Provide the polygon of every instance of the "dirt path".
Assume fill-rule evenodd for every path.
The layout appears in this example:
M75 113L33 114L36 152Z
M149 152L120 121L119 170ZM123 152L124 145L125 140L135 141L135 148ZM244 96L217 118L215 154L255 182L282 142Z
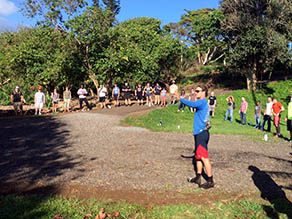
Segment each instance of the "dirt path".
M84 194L89 187L98 194L104 194L103 198L110 198L112 193L123 198L141 200L142 195L133 194L157 194L145 198L144 202L157 199L157 203L164 203L165 195L157 196L164 191L170 191L168 201L177 199L183 193L192 193L200 200L197 195L200 190L195 185L187 183L186 178L194 175L192 160L181 158L180 154L191 154L193 145L193 138L191 134L160 132L153 132L140 128L119 126L120 119L124 118L129 112L141 113L149 109L146 107L133 106L133 107L90 112L66 114L61 116L20 119L0 119L1 126L0 135L1 150L0 161L0 181L2 185L0 190L1 194L34 190L39 187L56 194L64 187L64 194L68 193ZM258 192L261 180L273 184L272 190L283 190L290 198L292 187L292 166L291 145L283 142L276 144L254 142L244 137L236 136L212 135L209 143L210 155L213 166L214 177L216 184L215 188L206 193L213 197L218 197L222 194L230 194L252 192ZM257 167L259 171L255 172L249 170L251 166ZM194 197L190 196L186 199L195 202ZM87 192L91 196L95 192ZM182 197L180 202L184 202Z

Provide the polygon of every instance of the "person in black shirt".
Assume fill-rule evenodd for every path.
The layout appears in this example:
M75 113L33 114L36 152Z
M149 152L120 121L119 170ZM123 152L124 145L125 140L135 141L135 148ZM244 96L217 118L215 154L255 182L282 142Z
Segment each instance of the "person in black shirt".
M131 93L131 89L127 81L123 87L122 86L122 90L124 93L125 105L128 106L128 105L131 106L131 102L130 97Z
M21 116L23 112L23 107L24 99L22 93L20 91L18 86L16 86L14 92L12 92L10 99L11 97L11 103L13 104L16 117L18 114L19 111Z
M137 85L135 92L135 95L138 101L139 106L140 105L143 105L143 98L144 94L142 85L140 84L142 83L138 83L138 87Z
M155 99L154 103L155 105L159 105L160 103L160 94L162 89L160 85L158 84L160 83L156 83L156 86L154 87L155 95Z
M216 97L214 96L214 92L212 91L208 101L209 106L212 118L214 118L216 103Z

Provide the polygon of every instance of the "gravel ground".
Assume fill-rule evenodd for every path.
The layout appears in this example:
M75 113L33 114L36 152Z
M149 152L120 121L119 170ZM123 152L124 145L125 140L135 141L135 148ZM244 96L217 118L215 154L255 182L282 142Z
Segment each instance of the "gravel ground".
M16 119L1 119L0 140L1 147L0 164L0 183L20 183L51 185L49 184L102 186L108 188L121 189L125 188L129 189L158 190L168 189L175 190L191 191L197 186L187 183L186 178L194 175L192 160L180 157L181 154L191 154L194 142L192 134L161 132L154 132L141 128L119 126L119 122L126 114L114 115L116 109L100 111L68 114L57 116L49 116L36 118ZM288 192L292 190L292 166L291 145L283 141L277 143L255 142L246 137L217 135L212 135L209 144L209 154L213 167L214 179L216 183L214 191L235 192L257 191L259 186L255 179L263 177L282 186ZM247 168L255 165L261 172L253 172Z

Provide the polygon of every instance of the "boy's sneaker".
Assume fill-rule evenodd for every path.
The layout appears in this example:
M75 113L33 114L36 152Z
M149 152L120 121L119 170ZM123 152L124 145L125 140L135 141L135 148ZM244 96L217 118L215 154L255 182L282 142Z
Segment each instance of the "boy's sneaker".
M207 189L213 188L215 185L216 184L212 181L208 182L207 182L202 185L200 185L200 188Z
M197 176L193 178L189 178L186 180L190 183L195 183L199 185L200 187L201 183L201 176Z

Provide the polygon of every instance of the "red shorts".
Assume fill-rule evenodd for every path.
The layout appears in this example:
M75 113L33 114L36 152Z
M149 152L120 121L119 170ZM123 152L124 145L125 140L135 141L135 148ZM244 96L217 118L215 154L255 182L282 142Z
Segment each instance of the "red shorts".
M274 124L275 126L279 126L280 122L280 116L274 116Z
M209 140L209 131L205 130L203 132L199 133L200 134L194 136L195 144L195 155L197 160L200 160L202 158L208 158L208 145L207 147Z

